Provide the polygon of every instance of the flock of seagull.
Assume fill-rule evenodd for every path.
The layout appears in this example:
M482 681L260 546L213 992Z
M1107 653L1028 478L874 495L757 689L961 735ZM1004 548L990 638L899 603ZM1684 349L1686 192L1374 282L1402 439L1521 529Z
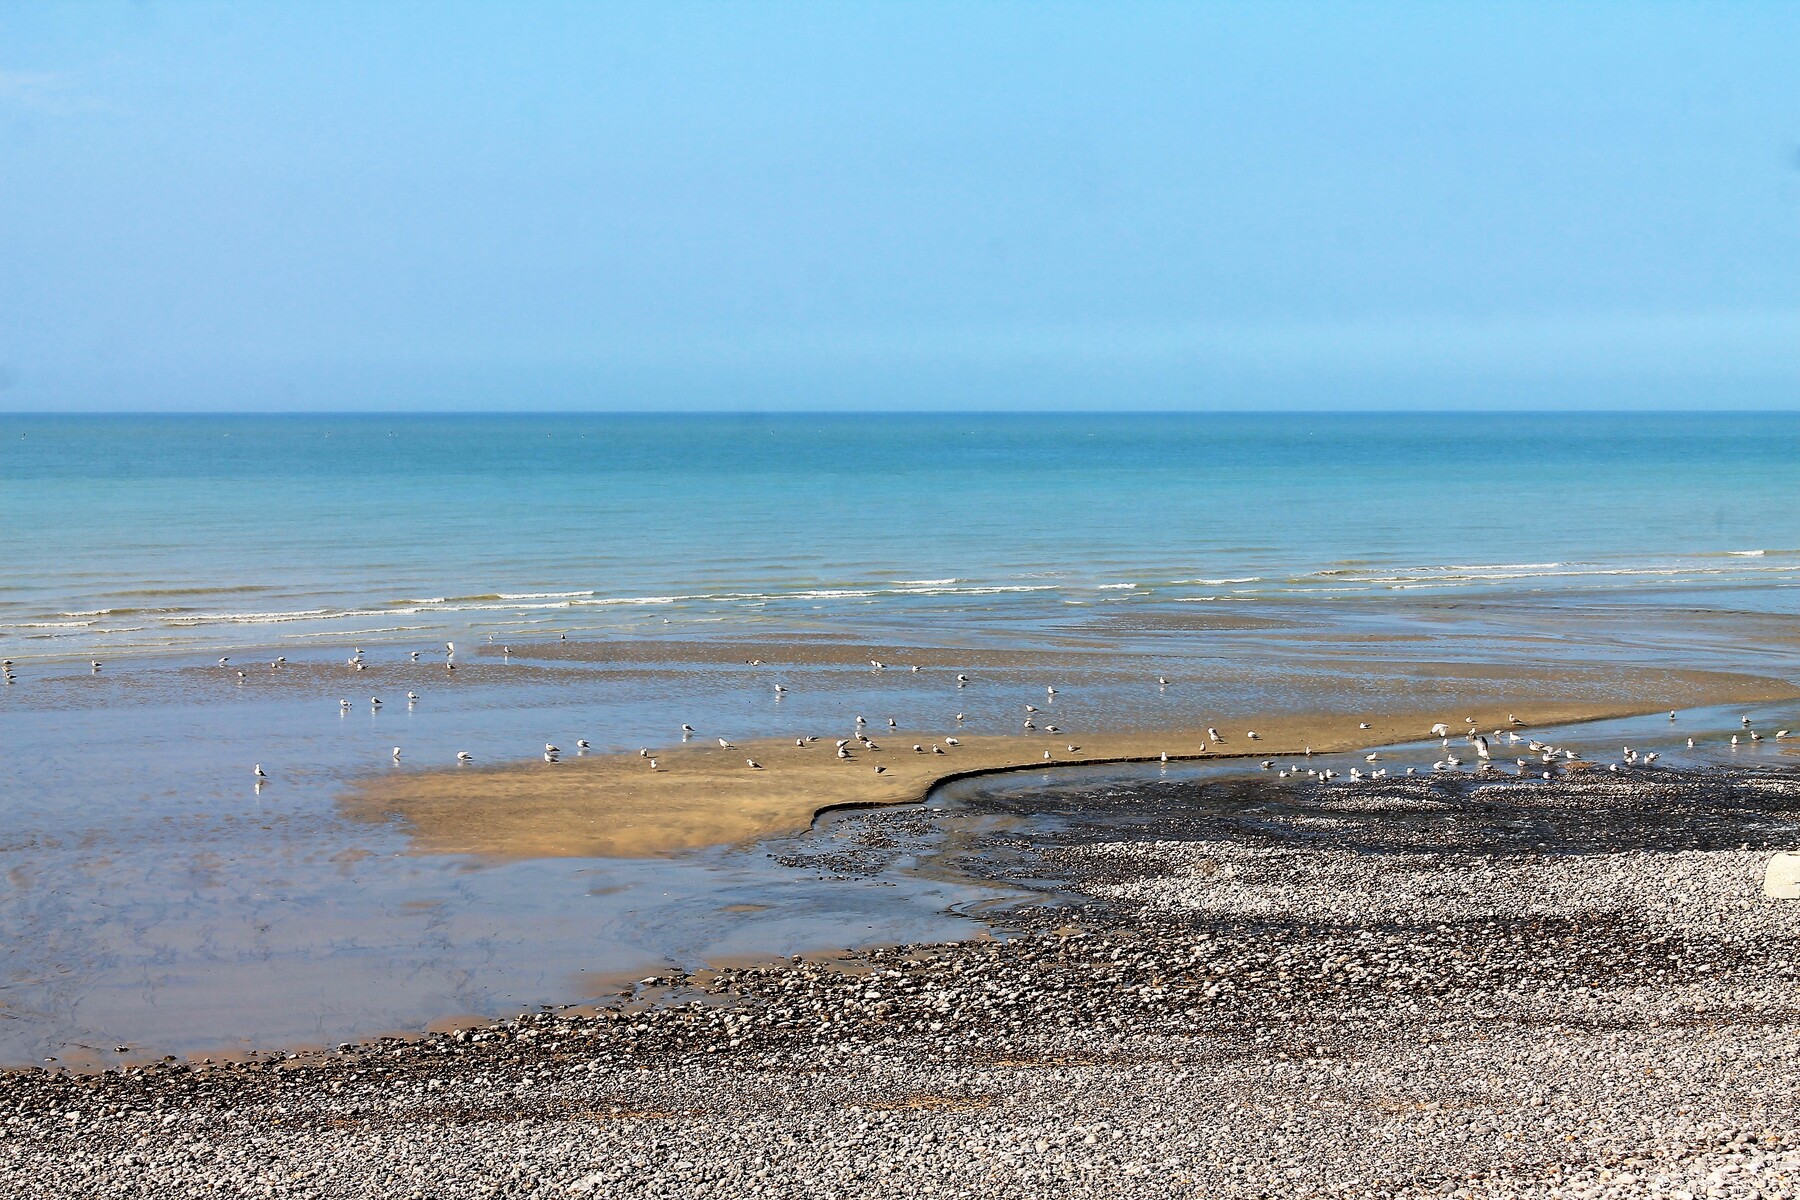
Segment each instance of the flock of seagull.
M1494 729L1491 734L1478 731L1476 717L1466 717L1459 739L1470 748L1480 772L1500 769L1494 758L1497 751L1513 755L1518 774L1552 778L1552 767L1581 761L1582 756L1574 749L1523 736L1517 730L1526 724L1515 714L1508 714L1507 727ZM1384 761L1381 750L1363 755L1368 768L1355 767L1342 777L1337 770L1263 760L1258 765L1284 779L1306 776L1325 783L1342 778L1347 784L1389 778L1390 767L1372 765ZM857 714L851 737L835 740L834 758L848 762L859 753L881 750L868 732L868 719ZM1456 771L1466 763L1452 747L1452 727L1440 721L1428 730L1445 752L1429 766L1432 772ZM1062 727L1048 721L1038 724L1044 710L1027 702L1023 706L1022 732L1061 735ZM1606 765L1610 772L1654 764L1660 755L1623 746L1618 760ZM914 753L942 755L963 743L958 737L946 736L937 741L912 743ZM1730 735L1731 746L1763 741L1749 714L1740 717L1741 732ZM1217 727L1209 727L1201 750L1210 753L1227 741ZM367 670L363 650L357 646L345 664L353 671ZM657 755L647 746L637 752L651 772L661 769ZM449 671L457 670L455 642L444 643L444 667ZM563 750L549 741L542 747L545 762L559 762ZM15 682L12 659L0 660L0 675L8 685ZM230 655L218 658L218 668L234 670L240 684L248 678L245 670L231 667ZM258 791L270 777L258 762L252 772ZM698 734L693 724L681 724L681 743L687 744ZM814 734L795 738L795 747L806 748L822 740ZM475 755L464 749L454 755L457 765L472 764ZM1054 684L1044 686L1045 704L1051 704L1059 693ZM289 663L284 655L269 661L270 670L280 671ZM410 712L421 700L417 692L407 691L405 701ZM788 687L780 683L772 685L777 701L790 694ZM880 673L890 669L883 660L869 659L871 670ZM954 676L958 690L969 685L971 676L962 672ZM1783 728L1771 735L1779 742L1794 737L1792 730ZM721 750L738 750L736 744L721 736L716 739ZM578 755L592 749L586 738L574 742ZM394 745L390 759L397 764L403 760L403 748ZM747 769L762 770L765 766L754 758L744 758ZM1161 674L1155 678L1158 690L1166 690L1171 681ZM384 707L380 696L369 697L371 712ZM888 731L898 734L898 721L891 716L885 721ZM339 700L339 713L348 713L352 706L350 699ZM960 712L953 717L959 733L967 714ZM1244 736L1249 741L1261 740L1258 732L1249 730ZM104 664L93 659L90 670L97 675ZM1081 746L1067 742L1067 753L1080 753ZM1055 761L1054 751L1045 749L1043 761ZM1168 764L1172 756L1164 750L1157 761ZM1405 775L1414 776L1421 768L1407 765ZM1311 759L1315 751L1307 745L1301 758ZM420 661L421 651L409 651L410 661ZM887 766L874 765L875 774L886 774ZM1696 738L1688 737L1687 748L1696 748ZM1678 713L1671 709L1668 720L1675 722ZM921 672L921 665L911 665L910 673ZM1369 722L1360 722L1359 730L1370 729ZM1522 744L1527 754L1519 755L1515 748ZM510 646L501 650L510 661Z

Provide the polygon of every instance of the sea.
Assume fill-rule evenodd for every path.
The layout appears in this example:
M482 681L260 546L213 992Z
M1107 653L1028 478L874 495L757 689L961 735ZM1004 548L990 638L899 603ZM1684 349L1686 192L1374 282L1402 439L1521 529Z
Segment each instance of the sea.
M650 859L499 860L417 852L403 823L361 817L343 798L381 773L534 760L547 740L613 753L677 743L682 722L735 738L849 733L853 713L897 717L902 728L1016 732L1021 699L1054 700L1065 727L1227 724L1233 713L1316 710L1323 696L1416 712L1434 696L1479 690L1491 663L1529 667L1534 688L1652 710L1695 669L1800 681L1800 414L1507 414L52 416L0 415L0 860L0 1064L91 1065L317 1044L596 998L617 978L731 958L972 935L1004 891L934 868L926 845L864 879L793 867L856 835L831 821L781 841ZM1669 764L1790 760L1794 741L1728 744L1743 720L1800 728L1791 702L1700 708L1559 734L1584 747L1658 746ZM924 646L990 663L960 687L950 669L904 670ZM1079 776L1034 770L1021 786L1051 788ZM1128 769L1090 783L1129 791Z
M1250 603L1414 594L1560 593L1678 600L1754 595L1753 605L1793 612L1800 573L1800 414L1508 414L1453 414L145 416L0 416L0 653L15 659L96 657L319 642L440 640L472 628L505 634L626 632L653 624L746 624L847 607L883 616L983 610L1035 614L1064 605Z

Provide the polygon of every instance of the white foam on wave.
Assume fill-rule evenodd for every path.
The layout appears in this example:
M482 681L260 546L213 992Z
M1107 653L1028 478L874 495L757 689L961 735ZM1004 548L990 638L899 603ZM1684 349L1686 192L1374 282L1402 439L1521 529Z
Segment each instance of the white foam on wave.
M575 599L595 597L598 593L593 590L534 593L497 593L497 598L503 600L534 600Z

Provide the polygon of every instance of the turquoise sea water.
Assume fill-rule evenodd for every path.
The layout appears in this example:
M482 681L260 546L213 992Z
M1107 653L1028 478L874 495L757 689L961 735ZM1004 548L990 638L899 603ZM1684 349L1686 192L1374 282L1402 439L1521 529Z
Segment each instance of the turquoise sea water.
M1755 607L1793 608L1785 589L1800 579L1800 414L1508 415L745 416L0 417L0 647L11 658L308 642L327 637L406 641L467 631L595 633L669 622L750 622L854 605L884 614L1046 610L1063 604L1324 600L1348 596L1567 591L1639 596L1756 591Z

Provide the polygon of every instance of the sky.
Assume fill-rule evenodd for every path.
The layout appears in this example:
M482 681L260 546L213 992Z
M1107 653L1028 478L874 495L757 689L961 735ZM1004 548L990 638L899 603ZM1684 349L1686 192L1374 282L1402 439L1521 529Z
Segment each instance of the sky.
M0 411L729 410L1796 409L1800 401L1800 8L1792 3L979 3L112 3L39 1L0 7Z

